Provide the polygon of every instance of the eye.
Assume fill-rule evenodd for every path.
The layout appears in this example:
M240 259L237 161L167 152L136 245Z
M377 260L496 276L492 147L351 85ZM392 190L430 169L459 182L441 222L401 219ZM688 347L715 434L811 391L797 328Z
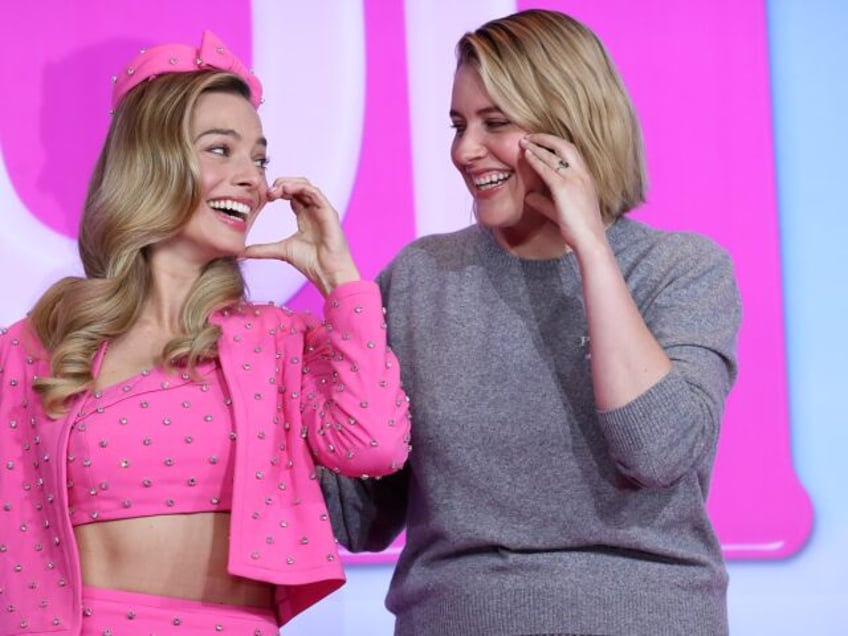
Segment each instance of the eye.
M450 127L455 131L456 135L460 135L465 129L465 124L457 121L451 121Z
M507 120L498 119L494 120L486 120L486 126L490 129L496 129L508 126L511 122Z
M218 144L220 145L215 145L207 149L209 153L220 155L218 156L226 157L230 155L230 150L228 146L224 144Z
M265 156L254 158L254 164L263 171L266 170L270 162L270 158Z

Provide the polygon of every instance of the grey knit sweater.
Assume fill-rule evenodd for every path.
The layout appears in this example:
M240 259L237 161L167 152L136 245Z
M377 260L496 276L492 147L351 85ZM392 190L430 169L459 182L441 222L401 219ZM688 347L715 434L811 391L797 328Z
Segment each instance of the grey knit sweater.
M726 600L727 575L705 505L724 402L735 377L735 345L741 307L730 260L714 243L699 235L661 232L622 217L608 231L608 237L633 296L648 325L673 362L672 372L632 403L610 412L596 412L588 357L587 329L578 265L573 253L556 260L524 261L504 253L488 230L475 226L450 234L422 238L407 247L381 276L391 344L399 359L413 414L413 451L404 472L378 481L345 480L326 474L321 477L339 540L353 551L382 549L406 524L407 538L386 599L400 636L569 634L717 636L727 633Z

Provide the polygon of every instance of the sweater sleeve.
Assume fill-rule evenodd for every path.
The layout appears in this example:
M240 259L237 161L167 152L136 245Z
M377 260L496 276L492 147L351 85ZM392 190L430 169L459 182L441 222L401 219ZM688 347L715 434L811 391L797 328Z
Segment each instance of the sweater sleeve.
M648 327L672 361L672 370L646 392L622 407L598 414L600 425L609 444L611 455L621 471L636 483L648 487L664 487L672 484L685 474L700 467L715 450L726 397L736 377L736 341L741 315L741 305L731 262L726 253L704 238L691 235L671 235L652 258L656 260L649 276L635 284L648 287L648 291L631 286Z
M388 347L380 291L374 282L358 281L337 287L325 300L323 324L307 315L304 351L301 407L303 428L301 435L306 439L317 462L336 473L352 476L377 476L395 472L403 466L409 451L409 419L407 398L401 387L398 361Z
M395 474L377 479L360 479L344 477L327 470L321 470L321 486L327 505L335 537L346 548L353 553L365 551L379 552L387 548L397 537L403 529L406 521L409 465Z

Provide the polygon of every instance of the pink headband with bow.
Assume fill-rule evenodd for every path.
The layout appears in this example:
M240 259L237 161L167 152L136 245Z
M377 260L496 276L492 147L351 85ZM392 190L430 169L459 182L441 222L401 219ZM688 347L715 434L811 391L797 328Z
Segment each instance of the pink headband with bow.
M250 101L257 109L262 100L262 87L260 82L222 42L213 32L206 30L203 34L200 49L184 44L165 44L142 50L138 56L132 60L121 74L113 77L112 108L116 109L124 96L133 88L142 82L163 74L193 72L203 70L219 70L233 73L241 77L250 87Z

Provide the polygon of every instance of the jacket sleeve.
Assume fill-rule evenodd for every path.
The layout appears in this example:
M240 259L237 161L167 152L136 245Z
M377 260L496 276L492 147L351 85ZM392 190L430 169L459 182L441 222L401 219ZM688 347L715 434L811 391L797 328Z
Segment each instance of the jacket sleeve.
M651 269L650 291L637 298L646 323L672 362L672 369L663 379L627 405L598 414L600 425L609 444L611 454L619 469L634 482L647 487L664 487L672 484L685 474L701 467L715 452L725 401L737 374L736 342L741 316L741 304L731 262L726 253L706 239L692 235L672 235L657 260L674 264L657 266Z
M366 479L350 478L323 469L320 474L320 481L336 539L351 552L371 551L376 552L386 549L405 528L411 467L408 462L399 473L377 479ZM388 298L390 291L390 267L379 275L377 279L383 298Z
M74 614L74 595L79 569L76 551L67 549L73 535L61 495L66 483L57 467L63 458L55 442L63 422L48 419L41 410L39 398L31 389L34 376L49 373L49 357L25 320L6 328L0 328L0 503L0 597L3 609L0 619L0 634L70 633L78 627L79 607Z
M407 398L401 387L399 363L388 347L380 290L374 282L358 281L339 286L326 298L323 323L305 315L305 331L301 404L303 428L301 434L306 440L317 462L335 473L358 477L378 476L393 473L402 467L408 456L410 427Z

